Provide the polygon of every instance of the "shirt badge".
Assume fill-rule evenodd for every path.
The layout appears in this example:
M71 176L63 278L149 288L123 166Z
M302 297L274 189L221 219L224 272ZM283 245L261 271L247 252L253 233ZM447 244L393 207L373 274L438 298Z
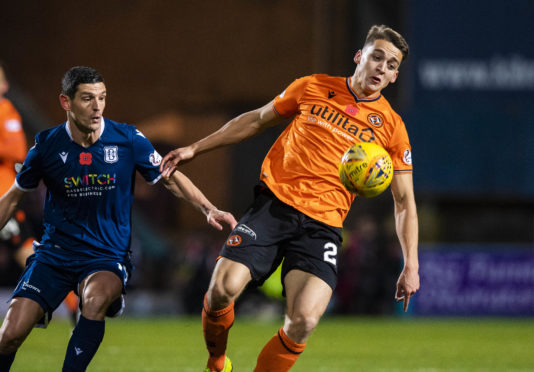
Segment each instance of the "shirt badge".
M64 164L65 164L68 156L68 153L63 151L64 152L59 153L59 155Z
M412 155L410 149L406 149L404 152L403 156L403 160L405 164L410 165L412 165Z
M107 163L114 163L118 161L118 147L116 146L104 146L104 161Z
M241 244L242 240L241 236L236 234L231 236L227 239L226 244L233 247L237 246Z
M368 115L367 119L370 124L375 127L378 128L382 127L384 123L384 121L381 115L377 113L372 113Z
M149 159L150 163L154 166L157 166L161 164L162 157L161 156L157 151L155 151L149 155Z

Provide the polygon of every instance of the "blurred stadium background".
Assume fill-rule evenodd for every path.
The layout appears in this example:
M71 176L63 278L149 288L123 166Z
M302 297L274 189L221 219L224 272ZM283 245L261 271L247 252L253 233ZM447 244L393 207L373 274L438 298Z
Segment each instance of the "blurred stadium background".
M354 68L352 59L372 24L385 23L400 31L410 43L411 54L401 68L399 80L383 92L405 120L413 147L415 185L420 224L421 290L414 299L408 317L464 316L534 317L534 39L534 2L526 0L472 2L408 0L388 1L325 0L143 1L114 2L98 0L86 3L51 0L42 2L8 1L1 6L0 23L3 38L0 57L7 65L11 88L8 96L21 113L30 145L36 132L66 120L57 100L62 74L73 65L89 65L103 73L109 93L105 117L137 125L162 154L206 135L235 115L267 103L297 77L315 73L350 76ZM201 215L185 204L176 201L159 185L152 187L138 181L136 193L133 248L136 267L128 298L126 315L141 316L198 314L217 252L228 233L210 231ZM394 285L401 266L401 257L393 226L391 195L387 192L376 199L356 201L345 226L345 244L340 259L340 281L328 314L404 316L393 302ZM217 206L240 216L250 201L263 156L282 128L275 128L243 144L205 154L182 168ZM237 312L279 316L283 304L259 291L248 291L240 302ZM10 251L0 251L0 273L3 298L8 296L18 277ZM30 216L38 226L40 203L34 196L26 201Z

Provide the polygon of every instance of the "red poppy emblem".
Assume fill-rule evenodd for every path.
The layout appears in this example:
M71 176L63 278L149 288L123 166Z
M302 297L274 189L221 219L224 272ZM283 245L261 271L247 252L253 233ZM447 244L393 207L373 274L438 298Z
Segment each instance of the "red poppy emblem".
M92 162L92 154L90 153L89 153L84 152L80 153L79 163L82 165L90 165Z
M348 105L345 110L346 113L352 116L355 116L357 114L358 110L358 108L354 107L356 106Z

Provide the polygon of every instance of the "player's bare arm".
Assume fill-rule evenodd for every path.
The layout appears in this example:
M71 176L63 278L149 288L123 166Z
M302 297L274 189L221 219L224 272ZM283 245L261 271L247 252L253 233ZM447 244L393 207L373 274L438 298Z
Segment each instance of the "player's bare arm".
M396 174L393 179L391 186L394 201L396 230L402 249L404 261L404 266L397 283L396 296L396 301L404 301L404 311L407 311L410 299L417 291L420 285L419 281L418 244L418 220L415 201L412 176L409 172L405 174Z
M0 230L2 229L13 214L18 204L22 198L25 193L19 189L14 184L0 199Z
M164 178L168 178L176 169L179 163L190 159L199 154L224 146L240 142L261 132L265 129L281 122L283 120L276 114L273 104L273 100L263 107L244 113L231 120L215 132L189 146L177 149L170 152L163 158L160 169Z
M237 225L237 221L231 213L217 209L193 183L189 178L179 171L175 171L170 178L163 178L164 186L171 191L175 196L186 200L203 213L206 217L208 223L218 230L222 230L222 226L221 223L227 223L232 230Z

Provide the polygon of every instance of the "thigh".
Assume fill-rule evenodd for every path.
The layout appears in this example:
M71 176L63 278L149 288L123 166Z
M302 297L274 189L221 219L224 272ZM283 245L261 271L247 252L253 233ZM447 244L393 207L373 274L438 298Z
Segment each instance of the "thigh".
M284 280L287 302L287 309L286 313L288 317L292 319L299 316L310 317L318 320L324 313L328 305L333 292L331 287L323 280L312 274L298 270L292 270L285 276Z
M223 257L218 260L211 278L207 299L208 305L211 309L219 309L236 300L237 298L243 291L252 278L248 267L242 264Z
M82 315L87 319L96 320L103 320L108 312L108 308L116 301L120 301L120 309L117 311L122 312L123 305L121 295L123 288L121 280L115 273L108 271L97 271L82 280L79 287L80 307Z
M9 308L2 324L1 331L1 335L9 335L13 338L21 339L25 339L32 329L43 316L44 315L44 311L40 304L29 298L18 297L13 299L10 304Z
M119 277L115 273L108 271L98 271L90 274L90 275L83 279L79 286L79 294L82 304L85 304L87 299L95 297L102 297L109 300L111 302L120 296L123 290L123 285Z
M100 280L93 279L89 280L88 279L93 277L93 274L100 272L107 272L113 274L116 278L109 276L114 283L115 279L119 279L119 285L121 293L126 293L126 289L131 273L131 264L128 262L122 262L106 260L97 260L95 261L91 261L82 265L78 270L77 278L78 284L77 294L82 297L87 284L91 281L95 287L100 283Z
M77 293L80 299L79 304L80 309L85 318L103 320L106 315L112 317L120 315L124 308L124 302L121 293L126 293L126 287L130 276L131 266L129 262L121 262L106 260L97 260L82 264L78 272L78 283Z

